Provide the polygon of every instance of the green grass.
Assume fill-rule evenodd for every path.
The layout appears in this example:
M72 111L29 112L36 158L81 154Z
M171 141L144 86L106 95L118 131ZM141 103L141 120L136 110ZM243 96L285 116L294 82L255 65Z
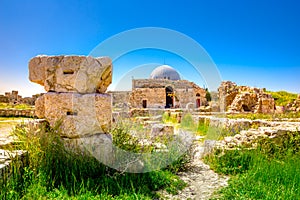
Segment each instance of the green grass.
M171 115L171 113L169 112L164 112L162 116L162 119L163 123L173 123L174 124L178 123L178 121L176 117L175 119L175 115Z
M21 121L26 120L30 118L16 117L0 117L0 129L3 129L1 130L5 129L5 130L9 129L13 130L14 127L20 123L20 119Z
M0 117L0 122L3 121L7 121L10 120L8 121L13 120L18 120L21 118L15 117Z
M32 109L35 107L25 104L15 104L17 105L6 103L0 103L0 109L11 109L26 110Z
M237 119L242 118L254 120L258 119L262 119L271 120L279 119L290 118L288 119L295 118L300 118L300 112L285 112L287 113L277 114L271 114L253 113L246 113L232 114L228 114L226 117L233 119Z
M297 94L293 93L291 93L284 91L279 91L275 92L270 91L266 92L272 95L272 96L275 100L275 104L278 106L285 106L289 103L291 103L297 98Z
M230 175L229 186L222 189L218 192L218 199L292 199L300 199L300 146L300 133L288 133L274 139L267 138L258 141L258 148L250 150L249 149L235 150L217 150L212 154L205 157L205 162L209 164L213 170L219 173Z
M12 165L12 174L11 178L0 185L0 199L154 199L159 197L155 191L163 189L171 193L176 194L180 189L184 188L186 184L181 180L168 168L156 171L146 173L136 174L121 172L109 168L100 163L94 158L79 151L75 151L71 152L65 149L61 139L59 125L51 128L45 124L38 129L30 129L24 126L20 126L15 129L14 134L18 136L20 141L18 148L28 151L28 155L26 159L25 166L21 166L21 163L16 160ZM17 147L10 147L12 149Z
M232 178L229 182L229 187L225 188L220 191L223 195L221 199L269 199L271 200L276 199L280 199L289 200L300 199L300 158L295 156L284 159L280 162L275 160L270 161L264 158L260 158L261 160L256 159L255 163L250 170L245 173L240 174Z

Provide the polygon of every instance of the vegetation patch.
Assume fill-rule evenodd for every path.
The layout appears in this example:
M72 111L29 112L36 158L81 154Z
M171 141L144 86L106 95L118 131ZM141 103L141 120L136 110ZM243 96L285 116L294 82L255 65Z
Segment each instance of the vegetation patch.
M228 187L222 189L217 193L221 196L217 199L300 199L300 155L299 147L300 143L300 138L299 133L290 133L271 139L269 138L259 139L257 149L224 150L215 150L212 154L205 157L205 162L209 164L214 171L223 174L231 175Z
M233 114L229 114L225 117L227 117L231 119L237 119L241 118L254 120L259 119L263 119L272 121L273 120L284 119L289 118L287 119L300 118L300 112L286 112L281 114L277 113L271 114L253 113L245 113Z
M25 166L21 166L18 162L12 162L12 174L10 179L1 184L0 199L97 199L154 199L159 197L155 191L163 189L170 193L175 194L186 185L183 181L178 178L168 167L161 170L138 174L123 173L107 167L100 163L94 158L84 154L80 151L71 152L65 149L64 145L60 137L59 123L56 127L51 128L47 125L42 126L38 129L30 129L25 126L19 126L13 131L18 137L21 142L19 148L28 151L28 155ZM126 145L125 147L131 150L135 151L136 146L130 147ZM125 140L118 140L119 144L128 142ZM12 150L16 147L11 147Z
M272 96L275 100L275 104L279 106L285 106L290 103L292 103L296 98L297 100L297 94L293 93L291 93L284 91L278 91L276 92L268 91L266 92L272 95Z
M34 106L32 106L25 104L14 104L4 103L0 103L0 109L10 109L25 110L29 110L34 108Z

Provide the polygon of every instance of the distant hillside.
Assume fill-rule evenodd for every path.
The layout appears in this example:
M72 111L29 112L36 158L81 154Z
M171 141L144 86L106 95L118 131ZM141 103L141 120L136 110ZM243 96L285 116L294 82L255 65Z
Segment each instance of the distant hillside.
M268 91L266 92L272 95L272 96L275 100L275 104L278 106L285 106L289 103L291 103L297 98L297 94L291 93L284 91L278 91L276 92Z

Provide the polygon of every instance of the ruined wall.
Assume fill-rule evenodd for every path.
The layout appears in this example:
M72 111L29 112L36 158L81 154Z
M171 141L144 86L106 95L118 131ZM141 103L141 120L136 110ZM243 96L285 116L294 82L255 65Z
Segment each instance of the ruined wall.
M34 105L36 100L41 94L32 95L32 97L24 97L24 98L20 95L18 95L18 91L14 91L14 90L11 92L6 92L5 95L0 95L0 103L20 104Z
M242 112L265 113L273 113L275 110L275 102L271 95L264 92L264 90L259 88L244 86L237 86L235 83L228 81L222 83L218 90L219 94L220 104L227 110L231 112Z
M0 103L9 103L9 98L3 95L0 95Z
M228 108L232 103L236 96L239 92L239 88L236 84L236 83L229 81L225 81L224 83L223 81L218 89L218 94L220 105L220 107L224 109L225 110L229 109Z
M112 103L113 107L122 108L126 107L130 107L130 101L131 91L109 91L111 92L107 92L112 95Z
M300 94L296 97L298 98L294 100L294 102L287 104L286 109L289 111L295 111L299 112L300 110Z
M36 117L35 112L35 110L31 109L33 110L25 110L9 109L0 109L0 117Z

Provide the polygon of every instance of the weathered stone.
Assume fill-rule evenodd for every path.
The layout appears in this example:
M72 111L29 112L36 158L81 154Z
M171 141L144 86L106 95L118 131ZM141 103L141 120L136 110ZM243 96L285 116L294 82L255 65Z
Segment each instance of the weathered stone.
M30 81L37 83L43 86L47 92L51 91L62 92L92 93L100 92L101 93L105 92L107 88L111 83L112 79L112 62L110 58L106 57L93 58L89 56L38 56L31 59L29 63L29 77Z
M110 127L112 110L111 105L111 96L107 94L83 94L85 95L74 93L60 93L48 92L39 98L36 102L36 114L39 118L43 118L47 119L52 126L59 120L61 120L61 125L62 131L61 135L65 137L72 138L80 137L86 135L90 135L98 133L107 133Z
M257 88L245 86L238 86L232 82L228 81L222 83L218 90L219 90L219 96L221 104L231 112L242 112L265 113L273 113L275 109L275 104L274 99L271 95L264 92L264 90Z
M165 136L170 137L174 135L174 126L170 125L162 124L154 124L151 129L151 136L155 138L156 137L161 137Z
M70 139L66 138L63 139L65 147L69 150L74 151L72 152L77 152L77 151L85 153L87 155L95 157L97 160L104 164L108 166L111 166L114 162L114 154L112 140L112 136L109 134L103 134L99 133L101 134L97 134L86 136L79 138Z
M286 105L286 110L296 112L294 111L299 112L300 110L300 94L296 97L298 98L293 101L293 102Z

